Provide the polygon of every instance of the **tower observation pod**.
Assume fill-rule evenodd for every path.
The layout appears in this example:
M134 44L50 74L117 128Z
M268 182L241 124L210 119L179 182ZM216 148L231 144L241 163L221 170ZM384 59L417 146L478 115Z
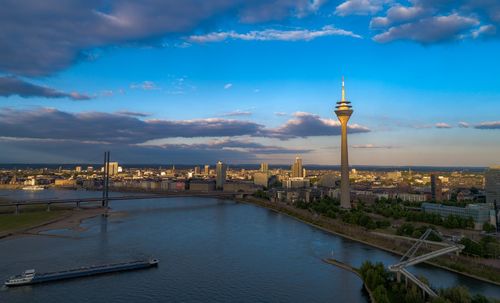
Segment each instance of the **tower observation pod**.
M341 207L347 209L351 208L349 176L348 152L347 133L347 125L350 118L353 112L351 102L346 100L345 93L344 77L342 77L342 93L341 100L336 103L335 113L339 120L341 124L341 197Z

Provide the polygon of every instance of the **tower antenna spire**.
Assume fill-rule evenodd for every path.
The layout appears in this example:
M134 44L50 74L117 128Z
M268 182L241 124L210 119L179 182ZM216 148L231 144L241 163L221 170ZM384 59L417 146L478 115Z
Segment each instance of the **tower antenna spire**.
M342 97L341 101L346 101L345 96L345 87L344 80L344 76L342 76Z

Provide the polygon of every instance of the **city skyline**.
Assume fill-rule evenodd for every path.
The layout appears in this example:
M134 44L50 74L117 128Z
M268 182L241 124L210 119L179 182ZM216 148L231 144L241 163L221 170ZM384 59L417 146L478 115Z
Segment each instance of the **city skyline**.
M27 5L23 8L14 2L6 4L10 17L1 18L3 36L0 41L6 52L0 59L0 163L98 163L103 150L111 150L119 163L216 163L219 159L229 164L258 163L285 164L299 154L306 164L340 164L340 125L332 114L334 102L338 100L340 77L345 75L350 100L356 104L356 114L350 123L350 165L490 166L498 164L500 149L500 81L496 75L500 65L496 57L500 49L497 30L499 5L488 1L473 5L469 0L456 4L393 1L297 1L272 1L264 11L259 1L228 3L216 1L208 5L204 13L196 13L189 2L185 7L173 7L154 1L146 5L134 3L132 10L123 3L101 6L93 2L68 5L58 10L49 10L43 5ZM41 33L22 18L46 12L49 17ZM149 21L154 11L164 14L158 22ZM67 28L58 20L74 20L74 28Z

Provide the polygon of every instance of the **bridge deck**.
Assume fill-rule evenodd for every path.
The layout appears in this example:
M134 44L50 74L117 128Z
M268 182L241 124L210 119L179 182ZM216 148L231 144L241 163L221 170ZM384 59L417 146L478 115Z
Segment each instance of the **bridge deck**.
M132 195L116 196L108 197L108 201L132 200L147 199L161 198L180 197L227 197L233 197L239 195L247 195L252 193L244 192L171 192L169 193L159 193L143 195ZM10 201L4 204L0 204L0 207L9 207L19 205L19 206L28 205L56 204L71 203L99 202L103 201L103 197L94 197L90 198L82 198L60 199L46 199L26 200Z

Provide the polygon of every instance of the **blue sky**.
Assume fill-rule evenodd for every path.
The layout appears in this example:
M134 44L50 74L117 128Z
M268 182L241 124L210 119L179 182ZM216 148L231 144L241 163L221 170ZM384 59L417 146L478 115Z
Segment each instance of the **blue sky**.
M496 30L500 23L500 5L495 1L395 1L373 0L325 1L286 0L264 1L214 1L208 4L198 1L147 1L142 4L123 0L111 4L105 1L72 1L61 7L54 1L46 1L44 5L20 5L7 0L8 17L0 18L1 44L6 50L0 60L0 162L43 162L60 163L97 162L103 150L111 149L117 160L126 163L211 163L219 159L232 163L287 163L300 154L306 164L339 164L339 126L332 110L340 95L340 78L345 75L347 95L355 108L350 123L350 160L352 164L391 165L488 166L500 162L500 41Z

